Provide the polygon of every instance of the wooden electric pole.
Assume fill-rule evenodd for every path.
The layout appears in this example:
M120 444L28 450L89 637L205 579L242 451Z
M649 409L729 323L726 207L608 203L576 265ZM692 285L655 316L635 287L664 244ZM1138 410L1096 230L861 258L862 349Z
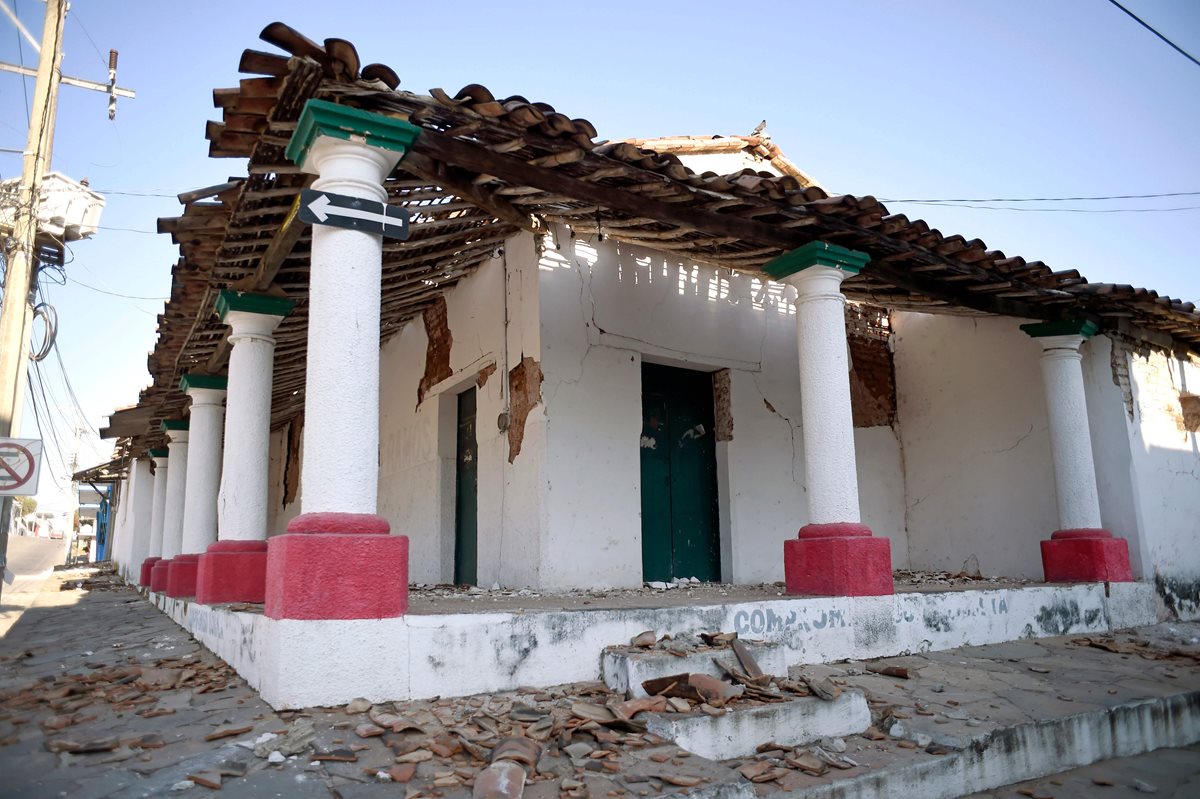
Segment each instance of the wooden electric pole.
M28 365L29 338L32 321L31 294L36 283L35 242L38 230L37 214L41 183L51 159L58 91L61 76L62 44L67 6L66 0L47 0L35 89L12 234L5 257L6 263L3 298L0 307L0 437L11 437L18 428ZM12 498L4 497L0 506L0 575L6 568Z

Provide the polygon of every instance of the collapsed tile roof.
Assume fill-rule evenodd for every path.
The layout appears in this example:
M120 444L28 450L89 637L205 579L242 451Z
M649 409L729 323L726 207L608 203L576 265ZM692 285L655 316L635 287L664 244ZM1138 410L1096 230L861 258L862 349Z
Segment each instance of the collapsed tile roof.
M583 233L601 230L607 237L754 274L780 253L819 239L869 253L871 262L842 286L850 297L880 305L933 312L989 313L1041 319L1088 318L1111 330L1122 318L1200 350L1200 316L1193 305L1132 286L1090 283L1075 270L1060 270L987 248L981 240L941 234L923 221L892 214L872 196L829 195L763 138L743 137L740 146L769 160L782 175L747 170L731 175L692 172L674 155L695 144L696 137L602 142L590 122L520 96L498 98L478 83L451 94L437 88L424 95L400 90L398 74L383 64L362 65L354 45L340 38L317 43L281 22L265 27L260 37L287 54L245 50L238 71L254 76L212 94L223 120L206 124L211 156L248 159L247 176L178 196L185 209L180 217L159 219L158 230L171 235L182 255L172 271L171 297L158 321L158 342L148 364L154 383L142 392L137 408L114 413L107 433L121 438L120 452L137 454L162 442L158 421L182 415L187 400L176 388L186 371L220 371L228 355L226 329L212 312L217 292L224 288L283 291L298 304L278 330L272 424L288 420L303 408L310 233L292 214L294 200L313 179L283 155L302 108L311 97L405 118L423 130L386 186L390 203L407 207L412 216L410 239L384 241L381 340L385 340L483 261L517 230L544 231L548 222L562 222Z

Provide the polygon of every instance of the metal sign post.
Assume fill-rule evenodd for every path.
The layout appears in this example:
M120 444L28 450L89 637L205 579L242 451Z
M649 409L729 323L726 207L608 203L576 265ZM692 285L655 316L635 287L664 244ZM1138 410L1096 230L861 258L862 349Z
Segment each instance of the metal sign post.
M0 497L23 496L32 496L37 493L38 481L42 457L42 441L33 439L0 438Z

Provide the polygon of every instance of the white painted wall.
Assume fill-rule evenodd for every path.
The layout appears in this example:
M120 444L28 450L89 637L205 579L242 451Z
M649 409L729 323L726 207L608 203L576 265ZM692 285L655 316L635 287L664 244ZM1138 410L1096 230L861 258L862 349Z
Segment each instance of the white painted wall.
M478 500L478 579L480 584L539 585L542 528L540 498L547 489L539 476L545 445L540 408L528 416L521 453L510 465L508 435L498 427L498 417L508 409L507 373L526 354L538 359L536 308L537 281L532 236L516 236L495 256L446 294L447 319L453 340L450 353L452 375L429 389L418 406L418 387L425 370L428 341L422 318L414 319L382 348L381 357L381 432L379 513L389 519L393 532L410 537L410 581L417 583L442 583L453 579L455 475L457 395L477 383L480 371L493 366L495 370L477 390Z
M1040 542L1057 528L1056 501L1038 344L1019 330L1019 320L997 317L982 318L910 313L893 314L899 419L907 489L907 525L912 568L958 571L973 553L983 574L1041 579Z
M734 422L733 439L719 447L725 530L726 578L740 583L782 580L782 544L806 523L793 289L727 270L687 263L665 254L610 241L592 242L561 228L550 238L539 263L543 362L548 438L546 464L551 479L543 583L555 587L597 583L634 586L641 581L640 467L641 392L641 360L707 371L729 368ZM859 479L868 485L860 497L864 522L893 540L893 562L906 564L900 443L892 428L857 429Z
M1175 585L1168 590L1178 595L1181 590L1188 595L1192 613L1199 611L1200 591L1200 444L1196 434L1184 428L1179 398L1181 390L1200 394L1200 364L1186 357L1176 357L1160 349L1143 348L1139 351L1125 350L1134 405L1130 444L1133 478L1140 532L1140 553L1144 577L1168 579Z

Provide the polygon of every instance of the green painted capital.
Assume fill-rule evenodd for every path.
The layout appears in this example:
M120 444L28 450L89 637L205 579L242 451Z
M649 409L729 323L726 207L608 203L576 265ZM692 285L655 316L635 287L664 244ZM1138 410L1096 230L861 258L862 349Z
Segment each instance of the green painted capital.
M189 389L204 389L225 390L227 387L227 378L223 376L196 374L186 374L181 378L179 390L186 393Z
M187 431L189 428L189 422L185 419L172 419L168 420L163 420L160 424L160 428L163 432L178 431Z
M839 269L852 275L858 274L870 259L867 254L822 241L813 241L803 246L774 258L764 266L764 271L772 278L778 280L814 266L825 266Z
M366 145L405 154L422 129L402 119L346 106L322 100L310 99L303 108L295 131L286 150L286 156L297 165L303 166L311 147L318 137L327 136L344 140L359 140Z
M1032 323L1021 325L1020 329L1033 338L1037 338L1053 336L1078 335L1086 339L1096 334L1099 330L1098 325L1092 321L1082 320L1061 321Z
M295 306L295 301L289 298L231 290L223 290L218 293L215 309L223 322L230 311L236 311L282 317L287 316Z
M150 457L155 458L164 458L169 456L169 450L166 448L156 448L154 449L150 449L148 453Z

